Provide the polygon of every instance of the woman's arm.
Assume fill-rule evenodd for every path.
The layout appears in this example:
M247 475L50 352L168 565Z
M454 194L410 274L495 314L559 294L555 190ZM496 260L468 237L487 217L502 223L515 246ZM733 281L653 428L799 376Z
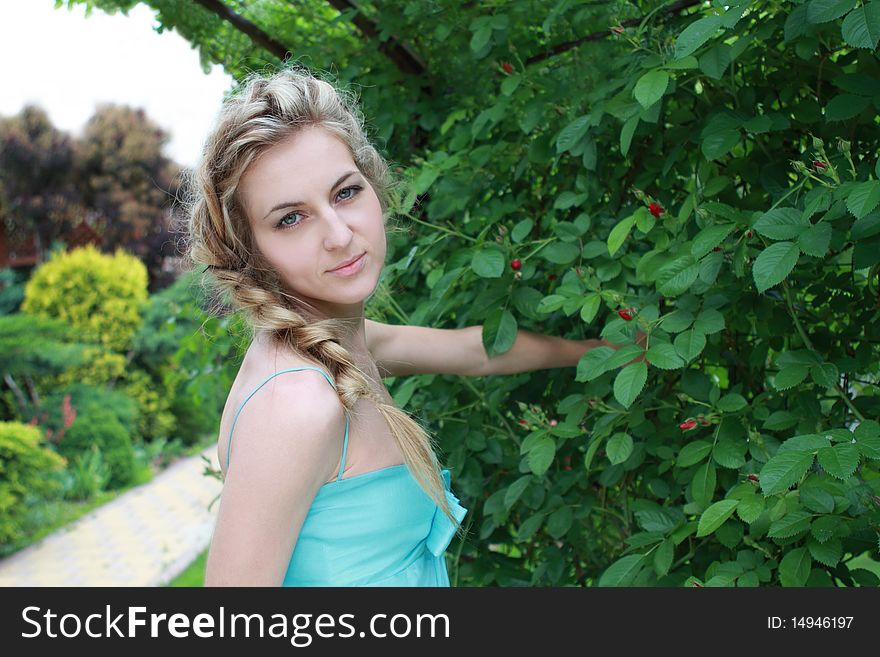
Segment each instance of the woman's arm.
M512 347L502 354L489 358L487 355L483 375L499 375L526 372L534 370L576 366L583 354L595 348L605 346L616 350L621 346L602 339L575 340L534 333L519 328ZM637 342L644 346L645 342L645 333L637 331ZM640 357L629 362L633 362L644 359Z

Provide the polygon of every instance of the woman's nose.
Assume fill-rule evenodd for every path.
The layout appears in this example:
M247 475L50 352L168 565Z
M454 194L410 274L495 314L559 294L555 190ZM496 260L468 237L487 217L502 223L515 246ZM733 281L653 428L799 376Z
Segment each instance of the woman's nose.
M334 209L328 209L325 215L325 219L327 226L327 231L325 235L325 246L329 248L345 247L350 241L353 233L345 217Z

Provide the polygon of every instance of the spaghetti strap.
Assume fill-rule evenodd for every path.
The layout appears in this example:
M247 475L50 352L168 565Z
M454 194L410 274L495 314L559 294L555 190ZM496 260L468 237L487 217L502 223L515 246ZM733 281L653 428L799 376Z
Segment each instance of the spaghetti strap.
M272 374L267 378L243 401L235 415L230 432L227 448L227 473L229 468L231 444L234 427L238 417L247 401L264 385L271 379L280 374L293 371L310 370L318 371L327 379L328 383L336 389L335 384L328 374L322 369L314 367L300 367L281 370ZM349 433L349 416L347 412L345 414L346 424L342 456L339 472L337 477L337 481L341 481L345 462Z

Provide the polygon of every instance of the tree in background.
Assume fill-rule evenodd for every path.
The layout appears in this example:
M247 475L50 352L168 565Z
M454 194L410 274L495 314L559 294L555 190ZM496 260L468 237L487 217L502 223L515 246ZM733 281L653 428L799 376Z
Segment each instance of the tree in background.
M44 109L27 106L16 116L0 119L0 209L12 247L29 233L37 235L39 250L46 252L54 241L69 245L74 229L83 222L98 234L98 245L106 254L122 248L140 258L148 268L151 291L172 283L171 275L163 270L164 258L175 255L173 236L169 233L170 218L178 191L180 168L161 152L170 137L141 110L122 106L102 105L86 124L81 138L73 138L53 126Z
M27 105L15 116L6 118L0 117L0 212L5 223L5 230L11 249L21 243L28 234L35 234L39 247L48 247L55 239L60 239L85 217L80 194L74 185L71 173L74 165L74 143L70 136L54 127L45 111L38 107Z
M176 197L179 167L162 154L162 150L170 136L148 118L143 110L122 106L102 105L86 123L82 138L75 143L75 185L82 195L83 203L94 213L97 229L102 236L104 248L110 250L121 247L140 258L155 278L165 257L174 254L167 227L170 209Z

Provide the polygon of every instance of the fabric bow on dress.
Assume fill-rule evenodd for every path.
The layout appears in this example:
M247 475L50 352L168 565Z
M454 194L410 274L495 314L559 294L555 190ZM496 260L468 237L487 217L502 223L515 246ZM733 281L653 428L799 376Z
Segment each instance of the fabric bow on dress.
M453 524L440 507L436 506L431 528L426 539L427 549L436 556L441 556L446 550L468 510L460 504L460 500L451 490L451 477L449 469L442 469L441 474L444 482L446 498L449 504L450 510L458 521Z

